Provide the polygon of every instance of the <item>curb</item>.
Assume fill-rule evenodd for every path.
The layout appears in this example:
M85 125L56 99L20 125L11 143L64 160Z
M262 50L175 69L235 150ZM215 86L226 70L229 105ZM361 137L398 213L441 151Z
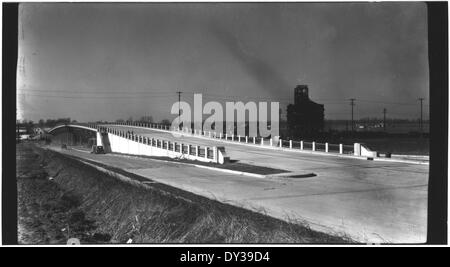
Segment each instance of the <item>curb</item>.
M429 165L429 162L423 161L419 161L405 160L397 159L391 160L393 159L379 158L373 158L374 161L392 162L403 163L413 164L424 165Z
M241 175L257 178L265 178L268 176L266 175L258 174L254 173L239 171L221 168L219 168L191 163L180 162L167 160L150 158L146 158L137 156L124 154L114 153L109 153L109 155L120 156L143 159L147 159L161 162L178 164L188 166L192 166L194 167L208 169L223 172L232 174Z
M258 178L265 178L268 176L266 175L258 174L246 172L232 170L228 169L218 168L208 166L193 164L188 164L190 165L194 165L195 167L207 169L219 171L232 174L248 176Z

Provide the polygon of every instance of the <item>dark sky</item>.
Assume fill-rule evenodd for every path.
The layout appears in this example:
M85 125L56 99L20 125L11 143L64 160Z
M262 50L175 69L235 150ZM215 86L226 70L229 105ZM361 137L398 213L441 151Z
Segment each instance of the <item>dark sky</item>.
M234 3L207 3L185 4L164 3L142 4L72 4L68 3L20 4L18 91L19 119L31 119L67 117L81 121L126 119L131 116L136 119L144 115L151 115L157 120L173 117L169 110L177 98L176 91L183 91L182 99L191 101L193 92L204 93L204 101L249 101L268 100L279 101L282 108L293 101L293 90L296 84L309 84L311 99L324 104L326 119L347 119L350 113L349 98L356 98L355 117L381 117L383 108L387 108L388 117L405 118L418 118L420 113L418 97L428 98L427 20L425 3L266 3L262 4ZM428 104L424 112L428 117Z

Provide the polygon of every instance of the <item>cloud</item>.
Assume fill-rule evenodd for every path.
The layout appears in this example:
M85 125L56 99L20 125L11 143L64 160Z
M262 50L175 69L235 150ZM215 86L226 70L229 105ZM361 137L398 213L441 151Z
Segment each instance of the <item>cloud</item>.
M209 30L221 43L224 46L254 80L268 93L272 95L276 92L287 89L291 87L270 64L254 54L253 55L235 35L216 22L212 22L209 27Z

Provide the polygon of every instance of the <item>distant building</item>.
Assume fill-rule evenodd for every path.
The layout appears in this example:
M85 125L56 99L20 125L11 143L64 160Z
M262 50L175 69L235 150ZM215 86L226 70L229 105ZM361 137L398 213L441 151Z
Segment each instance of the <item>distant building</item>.
M287 114L288 130L292 136L311 136L318 133L323 131L324 127L324 105L316 103L310 100L309 95L308 85L298 85L295 89L294 96L294 104L289 104L287 108Z
M44 134L44 130L43 132L42 128L37 127L33 129L34 134L39 135Z

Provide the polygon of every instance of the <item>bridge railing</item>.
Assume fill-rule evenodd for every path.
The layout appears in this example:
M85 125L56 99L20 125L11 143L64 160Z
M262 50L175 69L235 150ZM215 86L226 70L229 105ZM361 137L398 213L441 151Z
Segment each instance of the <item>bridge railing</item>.
M170 140L149 137L136 134L129 131L125 131L110 127L106 126L103 122L102 125L94 124L88 124L88 127L99 130L103 130L108 133L114 135L148 146L157 148L168 151L172 155L174 154L181 158L192 159L207 162L220 163L224 163L219 161L218 152L217 147L204 146L200 146L182 142L178 142ZM132 126L145 127L148 125L142 124L133 124ZM159 125L154 127L164 128L163 125Z
M361 145L357 143L352 145L340 144L335 144L311 141L298 140L287 140L270 138L266 138L250 136L241 136L230 133L210 131L206 131L185 127L181 129L173 128L171 126L164 124L135 122L107 122L102 125L119 125L154 129L162 131L179 132L190 135L216 139L223 141L252 145L289 150L307 151L321 153L363 156L361 153L361 149L356 149L354 148ZM94 124L95 128L100 126Z
M216 139L223 141L252 145L256 145L266 147L270 147L282 149L307 151L340 154L354 154L354 145L334 144L312 141L299 141L268 138L249 136L243 136L225 133L219 133L212 131L206 131L186 128L180 129L173 128L168 131L175 131L187 134L209 138Z

